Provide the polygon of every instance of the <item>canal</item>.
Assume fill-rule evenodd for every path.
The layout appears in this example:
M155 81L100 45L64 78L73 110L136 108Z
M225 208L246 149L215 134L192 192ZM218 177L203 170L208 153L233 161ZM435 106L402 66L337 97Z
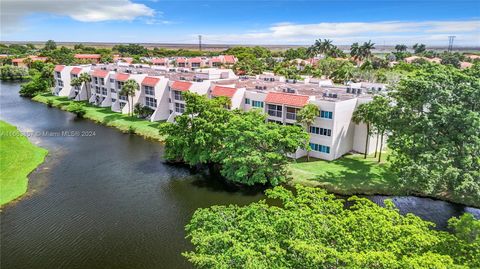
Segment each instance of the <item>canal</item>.
M244 205L263 198L262 194L256 191L236 190L203 176L194 174L186 168L165 164L162 157L164 149L161 144L132 135L124 134L115 129L96 124L88 120L78 120L71 114L18 96L19 84L2 82L0 89L0 119L16 126L22 131L34 134L29 138L32 142L50 151L45 163L30 175L29 190L23 198L9 204L1 209L1 269L66 268L191 268L190 264L181 256L181 252L189 250L191 246L185 236L184 227L196 209L217 204L235 204ZM387 198L392 198L402 213L414 213L425 219L436 223L440 229L444 229L448 218L469 212L480 218L480 210L426 198L373 196L369 198L380 204ZM87 136L47 135L60 133L83 134Z

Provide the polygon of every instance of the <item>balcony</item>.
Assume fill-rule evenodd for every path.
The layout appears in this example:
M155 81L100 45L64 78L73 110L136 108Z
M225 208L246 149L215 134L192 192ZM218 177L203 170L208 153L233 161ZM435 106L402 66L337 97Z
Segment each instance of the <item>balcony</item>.
M292 120L296 120L297 118L297 114L295 113L290 112L286 112L286 119Z
M281 118L282 116L282 111L274 110L269 109L268 111L268 115L270 116L277 117Z

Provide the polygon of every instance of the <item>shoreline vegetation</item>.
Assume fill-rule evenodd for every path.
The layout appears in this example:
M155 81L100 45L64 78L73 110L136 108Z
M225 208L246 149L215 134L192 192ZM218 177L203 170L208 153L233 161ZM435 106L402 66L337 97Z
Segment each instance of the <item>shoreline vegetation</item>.
M363 195L409 196L411 195L424 198L428 198L479 208L480 206L464 199L462 200L453 199L448 194L442 193L434 195L423 193L409 189L401 188L394 173L389 170L389 151L382 151L382 160L379 164L373 154L368 155L366 160L363 154L347 154L337 160L329 161L313 158L308 162L304 157L289 165L289 179L286 184L290 186L300 185L308 187L318 187L323 188L329 192L342 196Z
M293 186L297 184L313 187L321 187L332 193L340 195L390 195L403 196L412 195L441 200L473 207L480 207L465 200L456 200L444 194L432 195L399 188L394 174L388 170L388 152L384 152L381 164L372 155L365 159L362 154L348 154L334 161L328 161L312 158L308 163L304 157L289 164L288 168L290 172L289 179L285 184ZM31 99L67 111L70 104L75 103L82 104L86 112L83 117L104 125L116 128L126 133L133 133L146 138L164 142L164 137L157 132L159 123L133 117L114 112L109 108L97 107L83 102L73 101L65 97L54 96L48 93L37 95Z
M27 191L29 178L28 178L29 174L36 169L39 165L43 163L48 151L31 143L15 126L11 125L4 121L0 121L0 181L1 185L0 192L0 207L22 196Z
M163 136L159 134L159 130L157 127L160 122L153 122L135 117L129 116L113 111L109 108L94 106L83 101L75 101L71 100L66 97L59 97L48 93L39 94L32 98L32 100L43 103L68 112L68 106L73 103L82 105L85 110L84 116L82 117L104 125L110 127L114 127L125 133L131 133L136 134L145 138L151 139L163 142Z

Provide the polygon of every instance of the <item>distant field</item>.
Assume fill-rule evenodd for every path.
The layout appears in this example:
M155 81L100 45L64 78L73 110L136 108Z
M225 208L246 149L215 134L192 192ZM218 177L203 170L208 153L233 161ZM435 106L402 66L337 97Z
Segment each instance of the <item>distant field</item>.
M290 48L307 47L309 45L262 45L250 44L246 45L234 44L202 44L202 49L206 51L222 51L232 47L243 46L251 47L252 46L260 46L274 50L285 50ZM191 44L183 43L136 43L150 49L156 48L175 49L179 49L198 50L198 43L189 43ZM111 48L116 45L121 44L128 44L130 43L114 42L82 42L55 42L60 46L65 46L71 48L76 44L80 43L89 46L97 48ZM30 43L42 48L46 41L2 41L3 44L23 44ZM377 43L374 53L382 53L394 51L394 45L378 45ZM480 47L456 47L454 50L464 52L476 52L480 51ZM445 46L429 46L428 49L443 51L448 48ZM343 50L349 50L351 45L338 45L339 48Z

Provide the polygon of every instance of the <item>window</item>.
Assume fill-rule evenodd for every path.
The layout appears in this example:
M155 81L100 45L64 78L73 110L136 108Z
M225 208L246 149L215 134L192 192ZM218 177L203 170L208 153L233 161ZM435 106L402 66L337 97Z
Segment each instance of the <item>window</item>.
M127 104L125 102L121 102L119 103L120 109L124 109L122 108Z
M252 107L263 108L264 106L264 102L252 100L251 103L252 101Z
M64 85L63 86L63 81L61 80L57 80L57 82L58 86L63 87Z
M116 100L115 98L111 98L111 102L113 103L117 101Z
M176 100L183 101L184 99L182 93L183 92L178 91L174 91L174 99Z
M330 147L328 146L321 145L313 143L310 143L310 148L314 151L316 151L328 154L330 153Z
M268 107L268 115L276 117L282 117L282 106L278 105L273 105L269 104Z
M96 89L96 93L99 94L100 94L100 89L97 85L95 88Z
M109 81L111 82L109 83L114 83L114 79L112 78L111 77Z
M250 99L246 98L245 99L245 104L249 104L248 105L250 104Z
M145 102L146 106L156 108L157 106L157 100L155 98L149 97L145 97Z
M185 109L185 104L179 103L175 103L175 112L180 113L184 113Z
M154 92L154 88L150 86L144 86L146 96L147 95L152 95L156 94Z
M331 129L321 128L313 126L310 126L310 133L320 135L327 136L331 136Z
M298 110L297 108L287 107L286 116L286 118L292 120L296 120L297 118L297 110Z
M102 95L107 95L107 89L105 88L100 89L102 90Z
M112 93L116 93L116 90L113 88L110 89L110 90Z
M325 111L321 110L320 113L320 117L323 118L328 119L332 119L333 117L333 112L327 111Z
M95 76L93 82L94 80L94 84L98 84L98 78L96 77Z
M122 95L118 97L120 98L118 99L122 100L127 101L127 96L123 95Z
M100 82L102 86L103 84L104 86L105 82L104 78L100 78Z
M56 75L57 76L55 77L60 79L61 77L61 73L59 72L55 72Z

